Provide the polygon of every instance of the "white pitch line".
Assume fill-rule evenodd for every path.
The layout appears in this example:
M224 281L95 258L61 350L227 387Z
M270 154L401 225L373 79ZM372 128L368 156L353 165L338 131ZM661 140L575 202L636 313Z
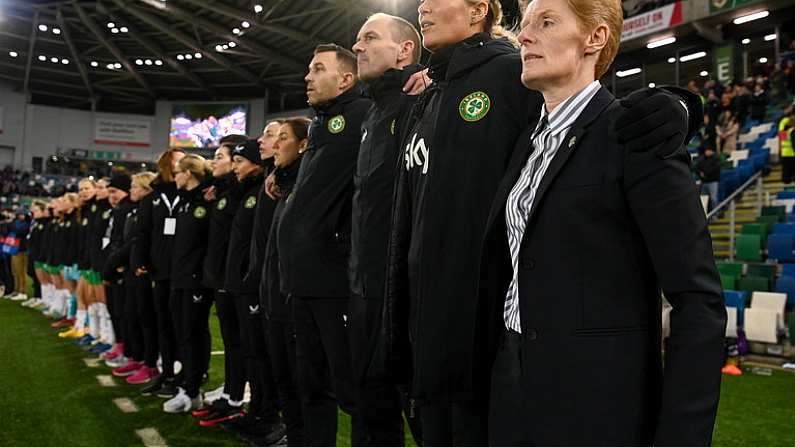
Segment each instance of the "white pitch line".
M222 355L226 354L225 353L225 351L213 351L212 350L211 355L215 356Z
M115 382L113 381L113 377L109 375L98 375L96 377L101 386L106 387L112 387L116 386Z
M133 401L128 398L118 398L113 400L114 404L124 413L134 413L139 411L138 407L134 403Z
M95 368L99 367L99 365L100 359L96 358L84 358L83 360L87 367L91 368Z
M145 429L136 430L135 433L141 438L143 442L146 447L168 447L167 443L160 435L156 429L152 428L143 428Z

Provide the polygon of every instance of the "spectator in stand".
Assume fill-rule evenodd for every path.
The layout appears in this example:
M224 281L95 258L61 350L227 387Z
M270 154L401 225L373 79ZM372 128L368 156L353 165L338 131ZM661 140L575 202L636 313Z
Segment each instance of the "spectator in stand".
M729 112L726 120L723 125L721 125L717 133L720 152L724 154L731 155L736 149L737 142L740 126L737 116Z
M704 114L704 125L700 131L700 136L701 140L700 147L700 152L706 151L706 148L712 148L714 151L717 146L717 130L716 121L711 118L709 114Z
M753 120L764 121L768 106L770 102L768 94L762 82L757 82L755 87L750 106L750 115Z
M751 102L751 94L747 87L742 83L738 83L734 88L733 112L740 127L744 125L749 114Z
M720 161L714 149L714 146L706 146L704 152L696 161L694 167L696 173L701 181L701 193L709 196L709 210L714 209L718 204L718 193L721 169Z
M780 148L780 154L782 166L782 179L783 183L787 184L791 183L795 172L795 151L793 141L793 128L795 128L795 113L792 106L790 106L785 116L780 120L778 128L779 132Z
M781 64L776 64L776 67L770 78L770 96L771 102L775 104L783 102L788 98L788 94L786 74L782 68Z

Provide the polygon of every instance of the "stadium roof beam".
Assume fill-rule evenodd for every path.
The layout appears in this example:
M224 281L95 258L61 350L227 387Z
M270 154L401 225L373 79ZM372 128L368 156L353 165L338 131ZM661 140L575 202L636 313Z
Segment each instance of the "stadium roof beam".
M31 29L31 35L29 38L25 72L22 88L23 92L28 92L32 63L34 55L33 55L35 43L37 37L38 19L39 14L36 12L33 19Z
M229 60L222 56L206 50L192 38L182 32L170 28L168 24L146 12L143 11L136 7L126 5L120 0L112 0L118 5L136 17L195 51L203 52L207 58L228 69L255 85L263 85L258 77L252 73L235 65Z
M285 55L271 48L251 39L246 39L234 34L229 30L211 21L199 17L185 10L168 3L164 3L159 0L140 0L140 1L169 14L188 23L193 23L206 30L209 31L226 40L234 41L241 45L268 57L275 62L287 68L303 70L306 68L306 64L302 61ZM114 0L119 6L124 5L118 0Z
M95 95L89 79L87 71L84 65L80 59L80 56L74 44L71 39L71 33L64 20L61 8L59 7L56 14L56 19L63 35L63 38L70 52L72 57L91 98L94 98Z
M226 16L232 18L242 21L246 21L253 25L255 25L259 28L284 36L294 41L314 46L323 43L323 38L308 37L306 33L294 29L294 28L283 25L269 23L260 21L256 15L240 9L220 3L214 3L210 4L205 0L184 0L184 1Z
M128 25L129 31L129 35L138 42L159 59L163 60L166 64L212 96L216 96L216 93L197 75L186 68L183 64L179 64L173 57L167 55L159 44L145 36L136 29L132 25ZM119 17L109 14L109 18L114 21L119 22ZM127 19L123 21L129 22Z
M83 23L96 37L113 55L135 79L140 85L144 87L149 95L154 98L156 94L150 85L129 61L127 57L122 52L114 43L105 38L97 24L88 16L83 8L77 2L72 5Z

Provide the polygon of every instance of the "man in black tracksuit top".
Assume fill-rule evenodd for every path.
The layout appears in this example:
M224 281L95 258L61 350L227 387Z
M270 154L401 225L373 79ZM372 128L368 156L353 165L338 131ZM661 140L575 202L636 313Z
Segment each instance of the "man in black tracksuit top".
M310 127L308 148L305 152L292 197L286 204L277 235L282 289L292 303L296 323L297 371L304 407L305 434L307 442L314 446L336 446L337 404L352 417L352 446L364 445L364 429L355 407L355 391L347 330L348 302L350 290L347 274L350 252L350 222L354 175L359 145L362 139L361 125L371 101L362 98L356 78L355 55L335 44L317 47L306 78L309 100L316 114Z
M169 299L171 292L170 277L173 242L175 233L177 208L180 200L172 175L174 160L185 154L178 151L168 151L163 154L158 162L159 174L151 185L153 191L141 200L139 207L140 230L139 241L133 254L133 262L135 266L135 274L142 276L147 274L153 285L153 295L157 325L158 342L162 358L162 375L146 389L147 393L156 393L163 398L176 394L174 379L174 362L179 359L174 324L176 316L172 315Z
M398 143L401 126L416 98L403 93L403 88L410 76L422 69L419 65L409 65L418 62L421 53L420 36L412 25L401 18L376 13L362 26L353 50L357 55L359 74L365 85L365 93L373 102L362 125L362 137L354 179L355 187L352 204L351 250L349 275L351 293L348 322L357 393L357 404L372 445L381 447L404 446L403 403L408 401L387 377L365 378L380 326L383 301L392 201L400 151ZM406 415L415 441L421 442L419 417L409 411Z
M256 140L249 140L244 143L236 146L232 153L238 183L234 189L233 194L238 204L230 230L224 286L228 293L232 295L237 311L240 327L240 333L245 363L238 366L245 368L252 395L244 431L259 430L262 437L270 432L279 421L277 396L270 369L263 329L263 320L258 295L260 275L249 275L250 257L250 248L258 198L264 184L264 170L260 165L259 145ZM271 207L262 211L271 217L276 203L269 199L262 206Z
M123 343L127 352L128 341L124 321L125 293L123 278L111 264L110 255L124 244L124 230L127 217L136 206L128 197L131 184L130 178L126 175L116 174L111 179L109 186L109 191L111 195L111 204L115 203L112 210L111 215L106 233L108 244L105 248L106 257L105 263L100 271L104 280L110 283L108 290L108 305L116 337L117 343Z

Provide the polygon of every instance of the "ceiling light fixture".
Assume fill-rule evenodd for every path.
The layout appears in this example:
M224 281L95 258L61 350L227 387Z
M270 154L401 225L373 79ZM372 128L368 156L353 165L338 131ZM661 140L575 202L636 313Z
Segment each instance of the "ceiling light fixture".
M764 64L765 64L769 61L768 60L766 57L762 57L759 59L759 63Z
M90 64L91 67L98 67L99 65L99 63L95 61L91 61Z
M744 45L746 45L750 44L751 40L752 39L747 38L743 38L745 39L742 39L741 43Z
M145 65L150 66L154 63L153 62L151 59L147 59L144 61Z
M184 60L184 56L182 54L178 54L176 57L176 59L180 61Z
M141 66L139 65L143 65L143 60L141 59L136 59L135 62L135 64Z
M686 62L702 58L706 56L706 52L702 51L694 53L683 56L680 58L680 62Z
M60 35L61 33L61 32L60 28L54 28L56 27L52 28L52 33L56 35Z
M616 72L616 76L621 77L621 78L638 74L642 72L642 69L638 67L634 68L632 68L627 70L619 71Z
M43 24L40 24L38 27L39 30L43 32L46 32L48 29L47 25Z
M39 55L38 58L38 60L43 62L47 60L46 56L42 55Z
M114 22L108 22L107 24L107 28L111 29L116 27L114 26L116 26Z
M197 59L201 59L203 57L202 53L198 52L197 51L194 55L195 58Z
M772 41L776 39L777 38L777 34L773 33L774 34L771 34L764 36L764 41Z
M163 64L162 60L158 59L154 61L154 64L157 66L162 66Z
M229 42L228 45L228 47L233 48L237 46L238 45L234 42Z
M243 21L241 24L242 27L245 28L249 28L251 26L249 22L247 21Z
M766 10L762 11L739 17L733 20L734 25L738 25L768 17L769 15L769 11Z
M14 58L18 57L18 53L15 51L9 51L9 56L13 58Z
M254 9L255 13L261 13L263 11L263 7L261 5L257 4L255 6L254 4Z
M677 37L670 37L666 38L654 41L648 43L647 46L648 49L652 49L664 46L675 43L677 39L675 38Z

